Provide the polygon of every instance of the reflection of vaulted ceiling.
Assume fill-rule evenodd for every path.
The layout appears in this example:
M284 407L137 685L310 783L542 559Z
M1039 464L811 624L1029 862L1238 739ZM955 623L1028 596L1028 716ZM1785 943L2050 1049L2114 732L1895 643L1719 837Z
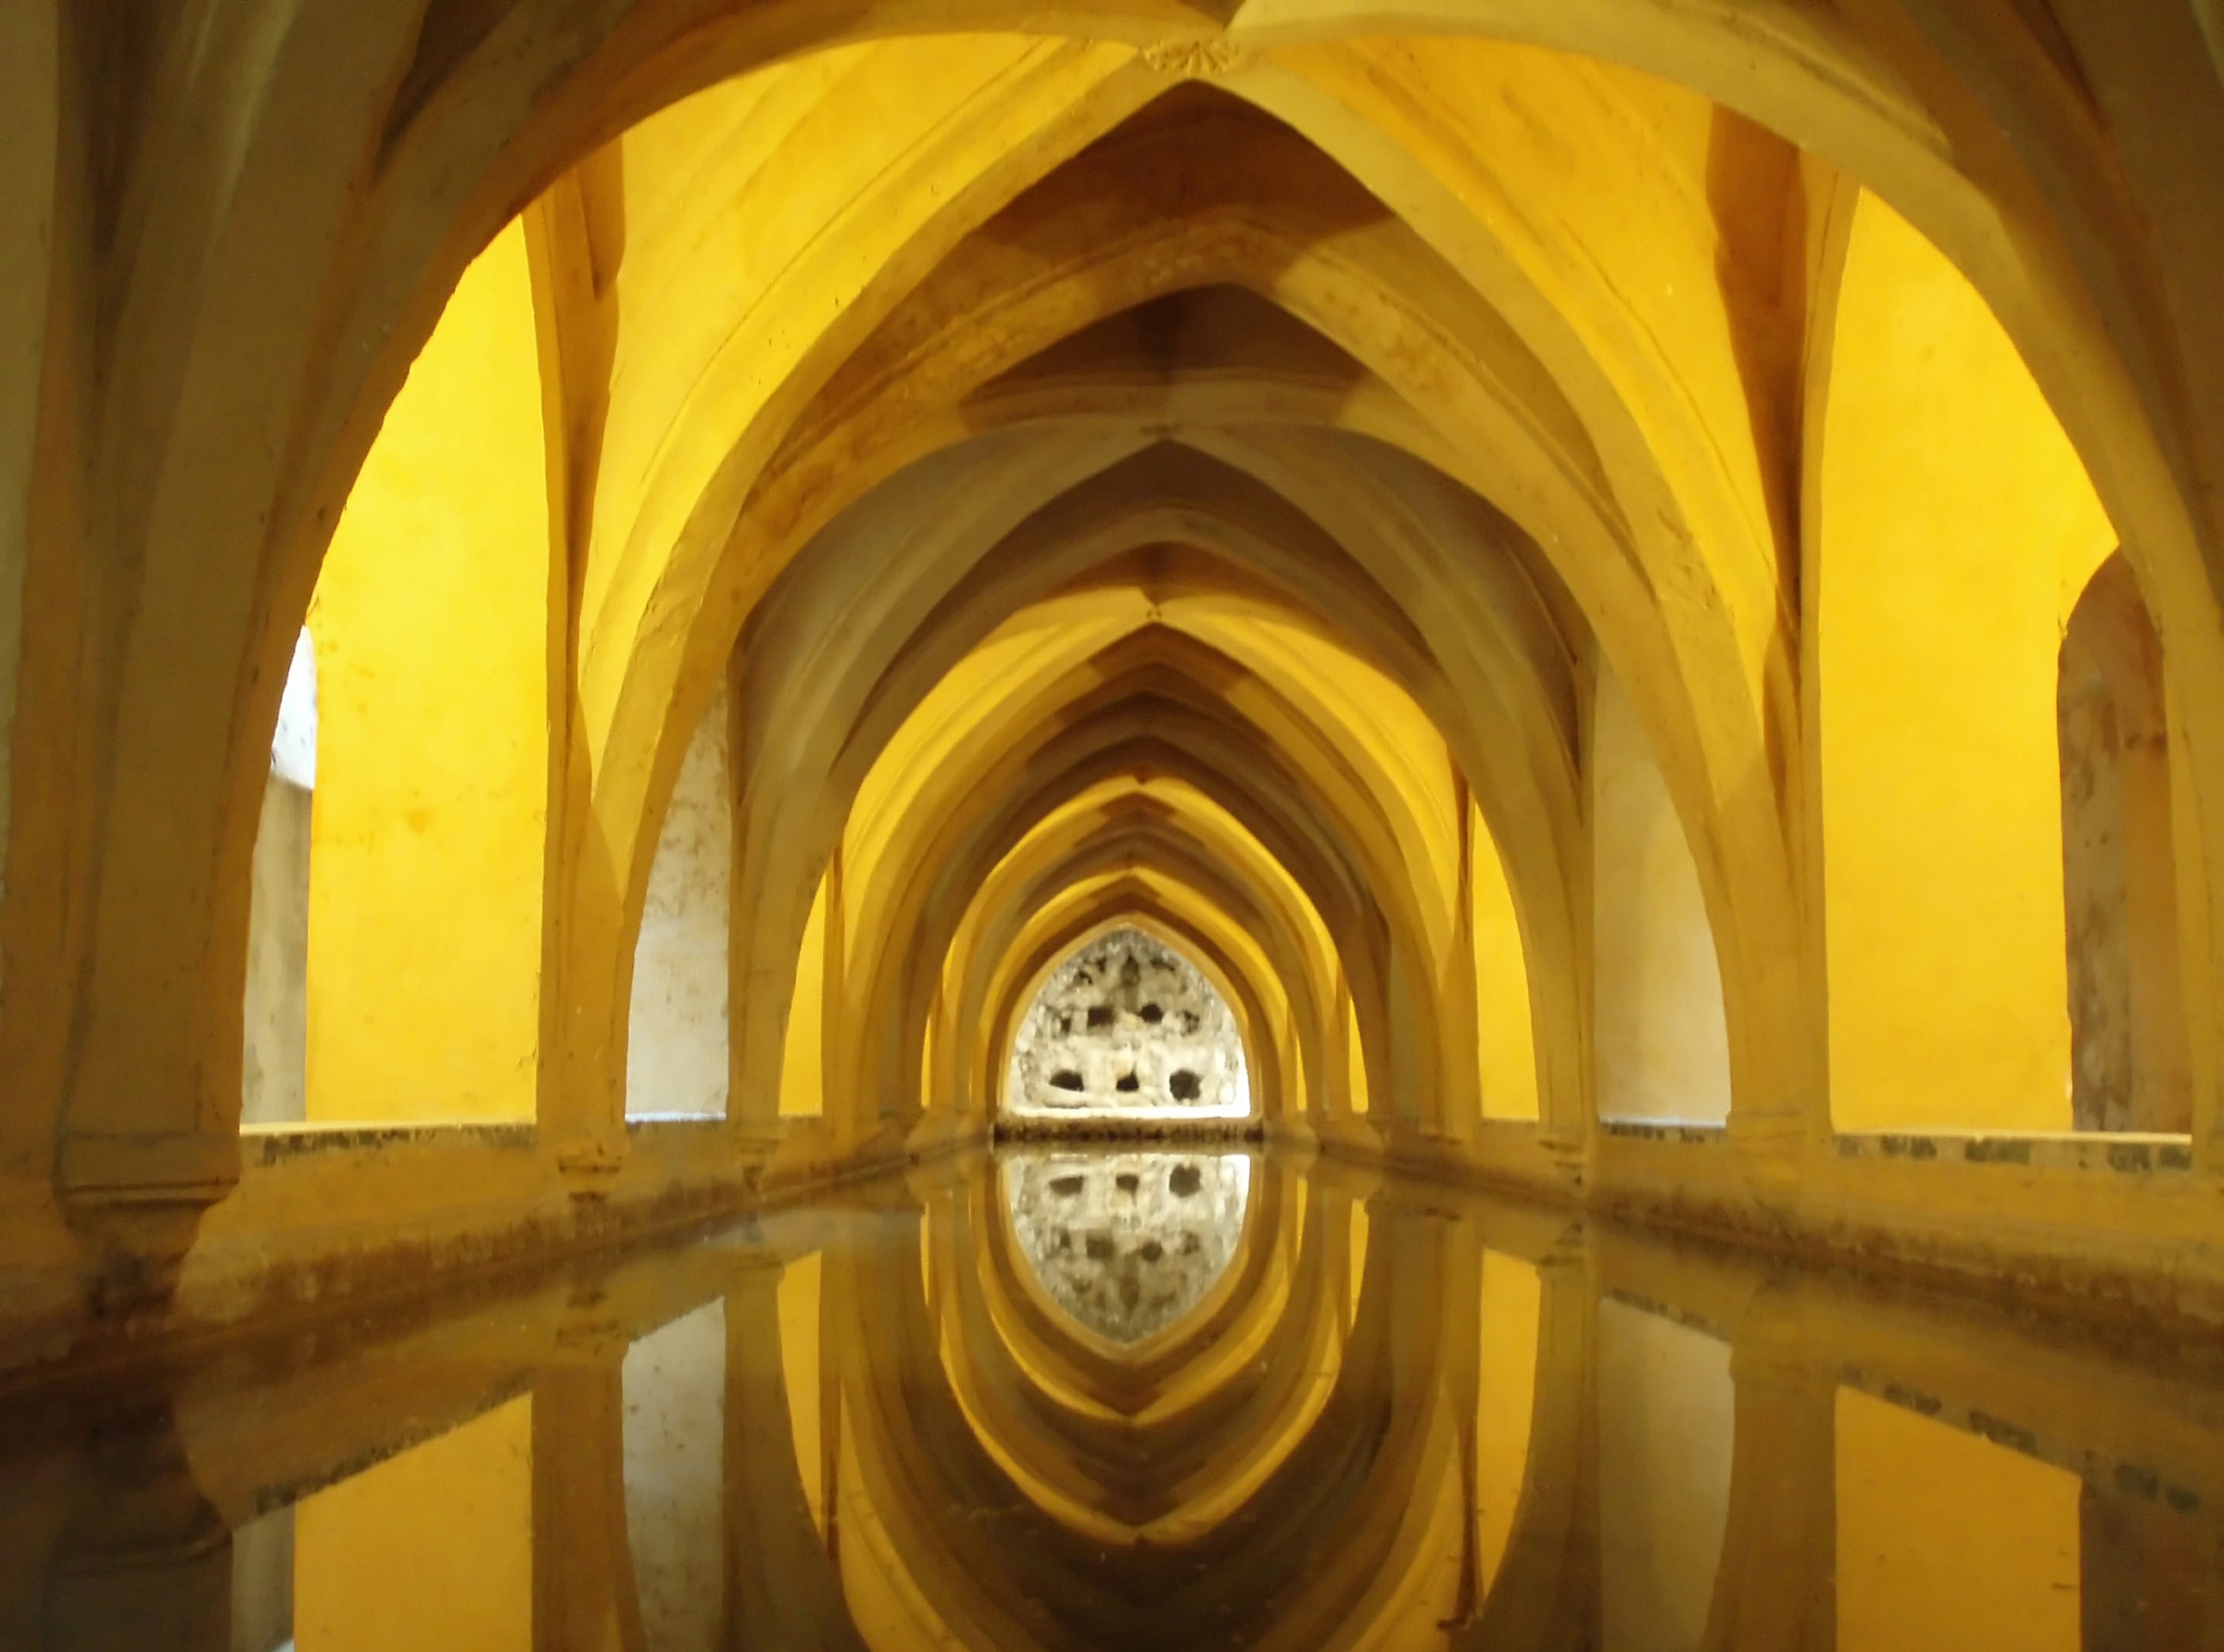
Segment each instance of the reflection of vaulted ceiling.
M1260 1176L1236 1261L1207 1300L1165 1334L1126 1355L1106 1347L1021 1282L992 1167L933 1176L924 1231L930 1323L866 1339L878 1397L871 1413L855 1417L873 1516L924 1620L970 1626L979 1644L1077 1647L1168 1644L1153 1637L1295 1633L1310 1645L1327 1624L1367 1622L1384 1594L1443 1559L1421 1536L1452 1462L1447 1407L1461 1398L1435 1388L1436 1314L1415 1312L1440 1265L1432 1245L1367 1244L1350 1192L1331 1176L1312 1193L1287 1171ZM886 1326L918 1305L901 1287L916 1271L896 1263L858 1275L860 1321ZM906 1373L905 1343L940 1347L946 1385ZM954 1524L943 1512L954 1507L981 1512Z

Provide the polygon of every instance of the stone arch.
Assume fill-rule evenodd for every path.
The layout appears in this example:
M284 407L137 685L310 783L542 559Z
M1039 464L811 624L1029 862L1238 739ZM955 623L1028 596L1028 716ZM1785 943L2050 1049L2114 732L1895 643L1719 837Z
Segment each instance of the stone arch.
M1194 772L1201 762L1221 765L1225 774L1240 773L1247 765L1257 770L1259 750L1273 751L1299 734L1299 725L1284 725L1288 732L1275 731L1257 746L1250 744L1256 737L1238 734L1243 723L1228 724L1218 696L1206 696L1201 703L1185 708L1182 700L1198 697L1187 675L1157 673L1162 686L1151 699L1137 700L1135 682L1123 683L1118 672L1093 665L1086 686L1102 711L1093 713L1114 740L1126 739L1145 729L1174 743L1169 758ZM1340 851L1363 857L1334 875L1334 883L1318 886L1312 897L1335 929L1339 909L1353 914L1338 945L1347 951L1356 947L1383 958L1384 967L1395 972L1394 959L1401 948L1413 957L1425 955L1424 931L1410 905L1411 894L1403 887L1387 842L1376 835L1371 851L1356 844ZM903 914L931 887L943 891L954 914L958 892L970 879L966 864L973 852L956 853L958 839L953 834L914 863L917 868L895 875L916 893L901 897L902 904L889 907L890 920L874 927L884 938L885 957L890 964L916 942L906 939L916 920ZM1422 1083L1421 1075L1436 1071L1433 1014L1414 1004L1417 1018L1409 1039L1391 1038L1382 1053L1386 1061L1393 1050L1404 1052L1397 1058L1412 1083ZM1378 1001L1387 1012L1394 1000L1385 977L1377 981L1373 968L1355 956L1346 962L1356 981L1368 981L1367 991L1384 994ZM1358 813L1345 815L1341 830L1359 833L1362 844L1371 828L1364 823L1372 806L1348 794L1336 813L1354 808ZM1207 792L1224 789L1227 783L1219 773L1193 776ZM1277 791L1298 783L1295 770L1286 770L1271 783ZM877 966L890 985L902 978L918 979L915 972L890 973L886 963ZM1292 798L1289 818L1302 820L1313 806ZM1095 741L1104 739L1086 720L1073 724L1074 731ZM1144 672L1154 672L1148 658L1168 645L1154 645L1136 661ZM967 814L961 803L950 831L974 831L979 827L958 825ZM865 992L863 1002L875 1003L884 988ZM1042 806L1039 802L1023 802L1018 807L1030 814ZM899 1025L914 1024L916 1011L902 1015ZM954 777L938 779L937 785L963 784ZM1277 855L1287 863L1295 844ZM1196 654L1199 665L1209 663L1209 655ZM898 1083L896 1092L908 1094L910 1086ZM1246 803L1237 806L1239 817L1253 806ZM1340 885L1344 892L1332 896L1329 890ZM1386 1082L1392 1069L1386 1066L1382 1072ZM1016 823L1023 815L1006 813ZM939 952L939 941L929 944Z
M126 184L118 337L162 342L121 367L94 425L154 432L161 480L146 482L95 438L100 569L30 664L33 683L60 682L55 662L88 633L104 689L79 706L22 708L71 758L21 782L16 813L76 819L79 790L102 797L95 874L64 864L52 831L16 834L10 952L63 961L10 1005L7 1066L35 1096L20 1116L35 1157L68 1112L62 1180L91 1194L130 1184L198 1199L231 1175L228 1127L252 798L234 727L267 729L275 708L274 656L305 599L315 543L381 406L460 265L520 196L602 133L684 90L685 80L827 41L803 8L781 6L698 32L661 7L611 8L577 30L546 29L529 7L485 30L417 32L384 15L303 16L279 42L212 39L200 78L181 74L152 110ZM1761 35L1634 8L1626 33L1609 36L1591 17L1542 25L1493 12L1462 14L1464 28L1527 29L1565 48L1611 50L1781 126L1877 183L1968 269L2032 353L2150 578L2187 710L2190 788L2205 852L2188 873L2202 933L2188 939L2201 1094L2213 1091L2216 797L2224 793L2224 742L2208 724L2218 703L2216 526L2189 479L2206 473L2201 408L2219 346L2206 331L2170 326L2189 293L2207 292L2202 238L2130 233L2142 202L2197 212L2202 192L2160 186L2153 135L2127 146L2122 172L2068 72L2041 52L2030 77L1985 74L1990 57L2027 45L2013 19L1950 27L1918 7L1859 27L1772 9ZM256 88L251 115L213 143L190 142L203 95L215 86ZM2200 48L2183 17L2140 37L2133 57L2147 71ZM223 664L188 685L165 684L163 663L185 637L210 639ZM54 548L77 543L66 505L33 531L44 579L67 581ZM165 445L161 432L227 432L242 407L256 416L214 464L198 462L231 435ZM309 106L329 113L314 156L300 153L292 113ZM1112 32L1192 26L1146 7L1115 13ZM234 359L248 293L271 340ZM50 869L82 899L23 908ZM64 240L89 250L91 208L74 208ZM135 960L124 936L159 937L163 960ZM109 624L133 579L144 595L125 622ZM66 419L43 449L76 451ZM1210 50L1159 58L1213 68ZM241 226L284 225L284 246ZM119 1036L145 1007L143 1037Z
M1029 589L1040 589L1061 574L1061 570L1078 566L1072 560L1078 553L1093 558L1118 553L1131 539L1144 543L1159 532L1194 536L1200 527L1210 527L1211 516L1198 516L1201 510L1219 511L1207 505L1181 505L1179 493L1169 496L1169 505L1137 513L1116 494L1106 494L1107 502L1114 507L1114 516L1107 519L1115 529L1111 540L1080 540L1064 552L1056 549L1072 529L1068 523L1055 538L1035 538L1032 527L1010 539L1010 549L1024 556L1013 565L1025 570L1026 584L1016 587L1003 575L979 587L978 596L970 596L967 602L986 602L979 611L985 616L1001 616L1014 600L1024 600ZM1280 584L1296 577L1295 591L1317 590L1320 596L1308 596L1308 604L1319 611L1334 602L1334 585L1323 585L1316 574L1307 574L1305 565L1280 556L1267 538L1244 538L1239 528L1239 542L1253 548L1249 554L1268 557L1268 570ZM972 622L972 629L958 629L953 634L931 634L933 649L915 664L900 665L904 672L926 672L911 678L921 685L957 655L970 636L979 636L986 621ZM792 776L779 780L755 780L744 787L765 798L772 807L786 807L801 821L801 812L794 807L804 799L816 799L816 787ZM781 606L767 611L767 637L773 654L758 654L758 670L766 658L777 658L811 633L795 626L794 616ZM1420 673L1424 680L1434 683L1423 656L1419 656L1410 643L1398 643L1395 624L1387 629L1378 623L1368 623L1362 631L1376 638L1395 655L1413 662L1398 668L1402 677ZM889 685L902 678L881 678L872 685L869 715L886 725L911 700L907 691L894 691ZM790 750L795 750L790 736L800 726L796 718L813 713L800 710L777 710L777 700L763 698L763 690L751 695L762 708L769 727L779 726ZM775 891L798 889L806 880L776 871L779 857L764 858L754 876L757 884ZM1444 715L1456 720L1464 715L1456 696L1449 696L1440 687L1423 687L1433 707L1444 707ZM830 813L814 801L821 840L828 840L839 823L839 813ZM1364 591L1351 591L1340 611L1352 617L1352 599L1366 602ZM778 991L761 991L757 998L765 1008L778 1002ZM773 940L771 957L786 951L785 942ZM792 911L785 924L799 923L801 916ZM1226 529L1209 529L1215 538L1223 538ZM847 793L847 783L835 791L838 797ZM959 613L946 606L935 613ZM863 747L863 756L869 756L875 747ZM814 690L813 705L824 705ZM1289 570L1283 574L1271 574L1275 566ZM750 898L745 898L742 909L750 909ZM1204 473L1208 477L1212 472L1208 464ZM1466 713L1472 713L1473 707L1466 707ZM863 694L863 685L858 685L858 694ZM778 624L771 620L778 612Z
M1004 1082L988 1091L997 1116L1011 1116L1017 1099L1022 1035L1065 965L1123 929L1133 929L1198 977L1203 997L1217 999L1227 1014L1231 1065L1241 1063L1243 1084L1212 1101L1225 1117L1285 1120L1297 1113L1290 1087L1299 1083L1290 1004L1309 995L1310 981L1295 981L1258 969L1257 946L1245 931L1240 883L1214 872L1207 846L1124 824L1096 827L1028 881L1031 892L1064 884L1057 897L1043 902L1008 945L987 991L1000 990L990 1027L970 1064ZM1176 1026L1166 1037L1194 1040L1199 1028ZM1116 1014L1096 1026L1113 1029L1134 1024ZM1014 926L999 922L987 935L993 941ZM1097 1028L1078 1024L1070 1030L1084 1039ZM1147 1028L1162 1026L1162 1014L1143 1016ZM1199 1097L1169 1096L1170 1103L1199 1102ZM1120 1042L1149 1041L1148 1032Z

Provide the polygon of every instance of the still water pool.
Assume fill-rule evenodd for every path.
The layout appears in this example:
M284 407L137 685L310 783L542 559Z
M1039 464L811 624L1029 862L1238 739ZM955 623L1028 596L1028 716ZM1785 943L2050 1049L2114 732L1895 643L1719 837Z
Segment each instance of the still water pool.
M2202 1350L2120 1347L2019 1322L2008 1308L1952 1304L1470 1193L1270 1155L1061 1150L953 1161L662 1247L393 1309L384 1318L15 1402L0 1423L0 1647L221 1652L736 1652L739 1649L1515 1649L2052 1652L2224 1648L2224 1385Z

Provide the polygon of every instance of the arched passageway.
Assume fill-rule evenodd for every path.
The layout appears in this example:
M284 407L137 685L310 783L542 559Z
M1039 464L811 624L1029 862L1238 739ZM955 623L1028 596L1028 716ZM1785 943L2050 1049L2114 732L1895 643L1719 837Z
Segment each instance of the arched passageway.
M0 405L0 651L9 752L0 939L0 1183L26 1321L99 1337L120 1315L234 1318L420 1242L486 1255L576 1242L980 1139L1043 1037L1030 1007L1064 958L1129 929L1186 959L1242 1051L1106 1072L1286 1142L1937 1269L2000 1270L2210 1312L2218 1140L2224 827L2222 332L2211 311L2224 113L2214 28L2180 0L1982 14L1895 0L1844 16L1775 3L1735 19L1649 0L1572 9L1091 6L1062 11L749 5L208 6L132 26L35 0L7 23L0 208L45 231L0 264L0 341L22 363ZM305 622L319 679L313 804L272 778L283 687ZM1094 1095L1081 1057L1017 1085Z
M2218 1645L2219 1393L2204 1363L2224 1295L2224 28L2213 0L5 0L0 5L0 1645L247 1652L1191 1647L2091 1652Z

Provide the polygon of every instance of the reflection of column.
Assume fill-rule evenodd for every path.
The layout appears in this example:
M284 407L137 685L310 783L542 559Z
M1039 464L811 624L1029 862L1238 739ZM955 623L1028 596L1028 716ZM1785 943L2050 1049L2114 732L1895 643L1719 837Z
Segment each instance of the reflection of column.
M2080 1595L2083 1652L2143 1652L2148 1647L2224 1649L2224 1534L2217 1519L2197 1506L2180 1507L2152 1482L2119 1473L2111 1483L2086 1482L2080 1500Z
M1739 1330L1730 1360L1735 1389L1735 1428L1728 1513L1704 1646L1706 1652L1826 1652L1836 1645L1836 1494L1835 1377L1811 1365L1802 1349L1797 1306L1786 1294L1771 1290L1757 1297Z
M852 1624L839 1578L821 1542L796 1457L785 1376L777 1301L778 1270L752 1270L727 1300L726 1442L727 1620L725 1644L738 1652L761 1647L861 1650L865 1645Z
M46 1564L41 1622L32 1634L6 1644L46 1646L70 1652L228 1652L231 1630L232 1549L230 1533L194 1480L166 1406L100 1430L87 1444L76 1482L76 1495Z
M1477 1611L1485 1583L1478 1575L1478 1532L1482 1498L1478 1471L1478 1422L1482 1386L1480 1368L1484 1261L1479 1223L1468 1220L1446 1230L1444 1304L1438 1353L1446 1402L1454 1419L1462 1513L1460 1581L1452 1617L1455 1621L1468 1622Z
M1599 1639L1596 1286L1584 1255L1565 1253L1540 1261L1541 1300L1535 1405L1525 1485L1507 1550L1479 1616L1452 1640L1454 1648L1511 1652L1567 1652L1598 1646Z
M588 1317L563 1333L561 1361L543 1368L534 1380L532 1423L535 1652L639 1652L644 1644L626 1523L622 1368L628 1343L622 1333Z

